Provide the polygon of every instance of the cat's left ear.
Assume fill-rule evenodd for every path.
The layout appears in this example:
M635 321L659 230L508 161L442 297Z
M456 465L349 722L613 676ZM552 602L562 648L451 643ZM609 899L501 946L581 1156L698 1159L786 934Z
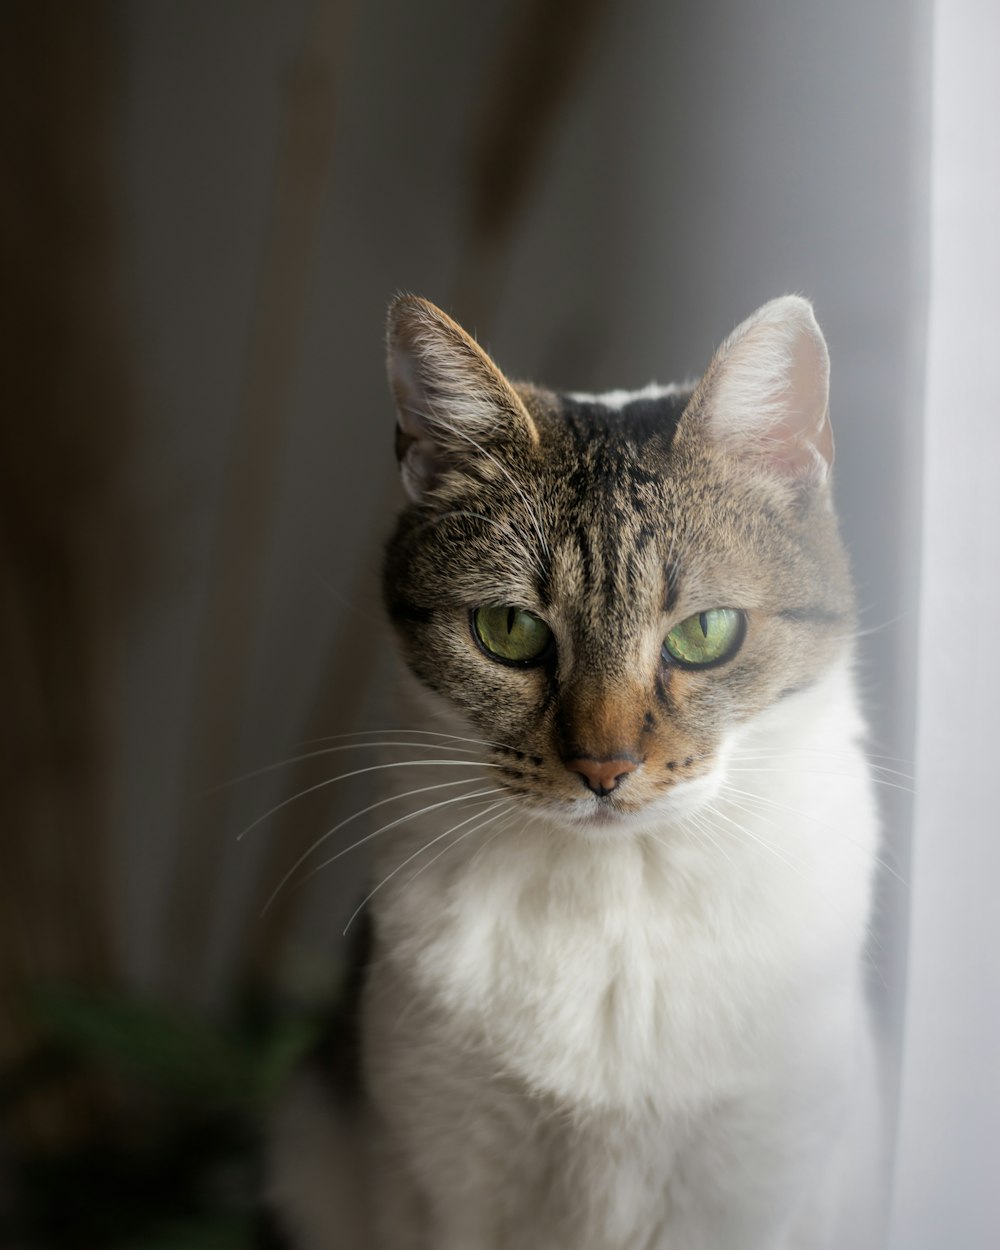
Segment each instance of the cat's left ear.
M485 351L459 325L428 300L406 294L395 299L389 308L387 333L389 381L398 407L396 447L403 484L410 498L419 501L447 471L479 458L490 458L501 443L538 444L538 432L520 397Z
M828 411L829 391L829 357L826 343L808 300L789 294L765 304L735 330L718 350L694 395L691 408L710 437L740 456L755 458L763 467L796 484L820 485L827 482L835 453Z

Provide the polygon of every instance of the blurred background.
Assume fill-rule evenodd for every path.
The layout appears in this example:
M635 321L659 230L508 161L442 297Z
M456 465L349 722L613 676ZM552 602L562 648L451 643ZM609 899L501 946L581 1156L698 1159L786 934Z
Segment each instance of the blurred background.
M241 1247L256 1244L261 1126L286 1074L316 1037L344 966L342 930L368 879L364 849L308 873L372 825L361 816L280 884L322 833L371 803L370 749L315 756L337 734L385 727L379 549L399 501L383 362L384 307L399 289L427 295L474 332L507 372L564 389L596 390L697 376L724 335L763 301L790 290L812 297L831 347L838 501L863 607L858 660L881 764L887 860L873 939L874 990L900 1132L891 1236L898 1250L999 1244L990 1150L1000 1128L1000 1040L992 885L1000 873L992 786L998 688L991 643L997 611L998 333L997 13L982 0L680 2L676 0L367 0L32 2L4 4L0 21L3 402L0 442L0 1244L15 1246Z

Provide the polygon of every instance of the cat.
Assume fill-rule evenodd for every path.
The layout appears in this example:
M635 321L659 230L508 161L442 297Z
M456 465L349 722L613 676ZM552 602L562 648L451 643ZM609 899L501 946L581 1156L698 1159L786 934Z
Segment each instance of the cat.
M583 396L512 383L468 334L429 301L402 295L389 308L388 369L397 408L396 450L407 501L384 556L384 600L401 652L401 721L441 764L420 795L425 810L379 834L358 1066L363 1091L328 1114L320 1085L305 1081L279 1123L275 1191L301 1246L407 1250L855 1250L880 1244L881 1130L874 1041L866 995L865 948L878 846L878 823L852 666L855 602L832 499L827 346L807 300L789 295L764 304L721 345L698 384ZM386 795L413 804L412 772L387 768Z

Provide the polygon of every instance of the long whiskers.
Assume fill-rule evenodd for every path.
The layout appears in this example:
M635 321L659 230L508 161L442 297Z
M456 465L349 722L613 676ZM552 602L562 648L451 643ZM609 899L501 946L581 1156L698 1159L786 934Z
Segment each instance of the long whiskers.
M805 861L799 860L800 867L788 859L764 838L754 833L743 824L721 812L714 804L706 804L706 810L725 820L741 835L779 859L791 872L804 881L810 880L804 869L806 865ZM823 892L819 897L835 916L844 919L844 912ZM881 970L869 951L865 948L864 955L868 962L873 968L884 986L885 980ZM869 924L866 928L866 942L873 942L885 953L884 945L877 938ZM752 815L759 819L761 814L748 811L748 815ZM726 800L729 804L738 808L731 798Z
M404 868L431 847L472 821L484 815L485 813L479 812L458 823L442 833L437 835L419 848L388 873L365 897L349 918L343 932L346 937L350 926L374 895L399 873ZM494 804L486 809L486 815L503 805L505 800L499 800ZM320 865L314 872L318 871L326 865Z
M495 831L477 849L470 862L470 867L481 857L492 842L499 836L509 831L524 814L522 809L514 803L511 813Z
M710 812L734 827L741 833L765 849L792 871L804 879L806 874L802 871L807 865L807 861L796 858L798 865L779 851L763 838L754 833L711 803L705 803L705 811Z
M753 767L735 767L730 765L727 770L732 773L763 774L774 773L786 776L793 774L840 778L848 780L861 780L864 775L861 771L854 773L815 768L803 768L792 766L783 768ZM868 778L875 785L913 795L913 787L896 782L890 779L869 773Z
M893 867L887 860L845 833L841 828L836 827L812 814L764 795L736 787L727 781L721 786L721 793L727 797L735 795L744 802L740 803L730 799L734 806L753 814L750 810L755 804L790 813L856 848L866 857L871 855L875 863L893 876L904 887L909 888L909 884Z
M810 756L835 762L840 761L857 764L859 776L870 770L910 782L914 781L914 774L876 762L880 759L888 759L895 763L908 763L893 756L883 756L867 751L860 755L844 751L833 751L827 748L800 746L770 746L763 745L748 748L738 747L732 752L732 758L747 762L783 760L798 756Z
M393 794L356 811L327 830L300 856L282 878L266 902L261 914L265 914L286 884L305 861L313 855L323 843L351 822L388 803L444 788L468 784L468 778L418 788L398 795ZM361 838L350 846L339 851L325 862L324 866L373 839L381 833L435 809L466 798L473 798L483 794L500 793L499 788L485 791L464 792L441 803L429 805L415 812L409 812Z
M392 735L411 734L485 746L506 749L507 744L477 737L464 736L421 728L417 729L413 728L388 727L386 728L363 730L303 740L294 745L307 746L327 742L339 741L350 738L354 739L379 734ZM367 745L378 746L378 742Z
M509 814L516 807L516 803L509 803L493 815L468 829L429 860L424 863L407 881L404 885L404 889L442 857L470 835L494 823L502 817ZM502 830L498 830L487 840L488 844Z
M217 793L252 779L295 764L348 750L376 749L402 747L412 749L416 746L421 746L425 749L437 751L461 751L467 749L463 746L451 746L435 743L415 741L411 739L403 741L381 740L344 743L340 745L321 748L276 761L245 773L213 787L203 792L203 797ZM479 743L477 739L462 739L457 741ZM332 738L312 741L333 741Z
M735 861L722 844L714 835L711 825L705 816L697 812L691 812L686 818L686 822L694 828L696 835L705 839L722 855L733 868L737 868ZM656 841L665 846L661 839L655 838Z
M452 760L448 759L416 760L410 760L385 762L350 771L311 785L288 797L275 805L244 828L237 837L238 841L279 811L309 794L350 778L382 770L406 767L425 767L442 766L484 768L498 768L498 765L472 760Z

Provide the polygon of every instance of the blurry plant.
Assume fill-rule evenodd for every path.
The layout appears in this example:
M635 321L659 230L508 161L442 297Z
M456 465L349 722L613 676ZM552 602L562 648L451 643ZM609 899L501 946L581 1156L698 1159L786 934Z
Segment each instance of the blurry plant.
M10 1192L0 1195L0 1244L24 1247L153 1250L241 1250L257 1244L264 1133L270 1108L293 1068L318 1041L320 1029L314 1018L286 1018L254 996L248 997L232 1021L223 1026L125 996L67 986L49 986L32 994L29 1006L40 1042L30 1056L0 1075L0 1114L16 1114L19 1105L49 1088L63 1088L82 1077L109 1083L112 1096L101 1101L107 1110L72 1141L54 1149L31 1144L9 1149L4 1165Z

